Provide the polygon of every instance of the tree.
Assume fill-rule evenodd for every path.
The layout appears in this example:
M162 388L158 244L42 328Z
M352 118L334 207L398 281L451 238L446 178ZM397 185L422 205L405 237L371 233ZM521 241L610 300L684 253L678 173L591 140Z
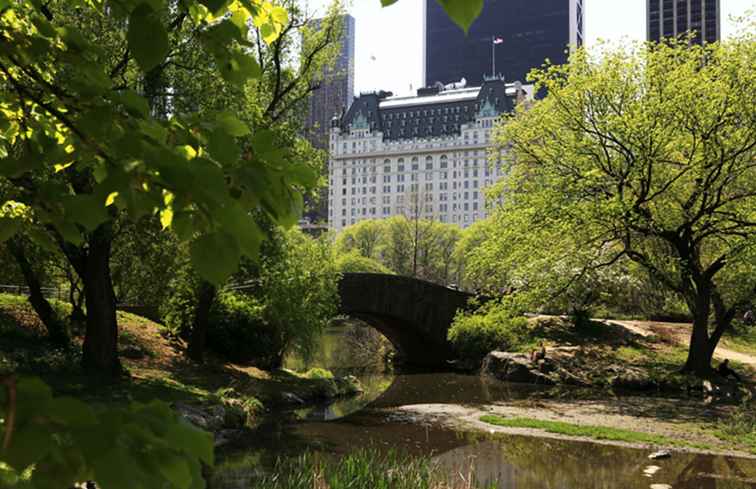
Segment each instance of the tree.
M346 228L340 232L336 238L335 247L337 254L344 254L355 252L366 258L375 259L379 257L381 243L385 232L386 222L382 220L372 219L362 220Z
M497 233L487 245L498 251L498 263L490 264L514 273L510 280L521 290L537 291L546 279L559 283L564 290L589 273L627 259L639 264L664 286L684 299L694 319L685 370L704 376L710 374L712 354L739 306L752 295L756 284L752 258L756 244L756 90L756 37L753 30L733 39L701 47L679 40L605 52L597 59L579 49L565 66L550 66L533 74L534 81L549 94L526 109L522 108L501 126L497 140L511 155L509 174L497 190L505 201L495 218Z
M255 130L228 111L198 114L171 112L170 97L159 98L156 88L169 67L180 66L185 41L193 39L224 86L241 87L260 74L260 67L249 51L247 19L252 20L266 43L272 43L289 20L285 10L260 0L236 2L160 1L108 5L84 1L50 5L33 2L4 2L0 19L0 91L2 139L0 177L14 187L12 199L29 209L35 223L48 229L83 282L87 308L87 329L84 344L83 365L92 372L119 375L115 299L109 267L114 225L121 217L135 221L151 213L159 214L163 226L172 228L181 241L190 243L191 257L201 275L213 282L222 282L236 267L242 254L254 256L264 235L248 216L249 209L262 208L280 223L294 223L301 207L301 190L313 185L316 174L303 165L287 160L288 151L279 149L268 132ZM19 226L12 216L5 217L9 227Z

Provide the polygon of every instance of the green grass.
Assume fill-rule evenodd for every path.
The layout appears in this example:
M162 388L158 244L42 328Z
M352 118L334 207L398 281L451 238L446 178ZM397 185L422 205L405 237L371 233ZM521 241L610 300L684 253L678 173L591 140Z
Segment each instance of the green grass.
M735 410L732 414L717 421L716 426L713 432L720 439L746 446L752 453L756 454L756 405L745 403Z
M528 418L506 418L494 415L484 415L479 419L483 422L497 426L517 428L524 428L539 429L551 433L573 436L587 437L600 440L609 440L633 443L646 443L658 445L674 445L680 443L663 436L615 428L589 425L579 425L556 421L540 420Z
M327 458L315 453L310 453L294 458L280 458L272 469L261 474L259 470L260 460L258 456L249 456L240 461L228 462L214 468L213 485L221 485L225 482L234 482L236 487L252 487L258 489L472 489L482 487L474 482L474 471L472 466L467 474L456 474L455 477L441 471L426 457L408 457L395 453L384 454L370 450L361 450L338 459Z
M748 326L737 324L726 334L722 340L722 345L727 348L740 352L753 355L756 355L756 326Z

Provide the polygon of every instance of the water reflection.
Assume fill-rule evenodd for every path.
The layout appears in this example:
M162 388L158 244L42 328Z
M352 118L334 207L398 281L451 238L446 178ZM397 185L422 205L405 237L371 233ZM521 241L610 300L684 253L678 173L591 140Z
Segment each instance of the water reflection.
M332 329L325 338L323 346L310 362L292 358L288 362L302 362L297 367L323 366L341 374L356 372L366 388L363 396L298 413L309 421L293 423L283 419L272 419L235 451L220 454L221 462L213 487L224 489L250 487L255 472L272 465L278 456L300 454L306 450L318 452L326 456L337 457L359 449L398 450L409 455L431 456L439 469L451 475L467 474L471 466L478 481L503 489L756 489L756 460L680 453L667 460L648 461L649 451L583 442L466 432L417 420L397 413L396 406L428 403L478 405L530 396L538 388L519 385L509 385L472 376L447 373L393 375L382 369L384 355L379 347L359 352L340 351L344 345L359 345L359 342L342 341L345 330ZM369 345L359 331L347 334ZM366 358L376 368L372 372L366 366Z
M394 379L391 362L394 351L390 343L379 332L362 322L349 319L336 320L324 333L316 348L308 359L293 351L284 358L284 367L302 372L316 367L325 368L340 376L351 375L357 377L364 391L360 395L339 400L326 405L308 407L296 410L294 414L299 420L319 420L330 421L346 416L363 408L376 399L389 388Z

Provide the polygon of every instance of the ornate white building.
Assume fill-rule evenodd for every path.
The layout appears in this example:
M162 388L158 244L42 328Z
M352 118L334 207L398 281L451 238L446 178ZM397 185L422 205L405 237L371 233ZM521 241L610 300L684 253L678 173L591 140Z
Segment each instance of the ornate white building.
M481 87L464 87L464 82L444 87L439 85L418 90L417 96L393 97L385 92L363 94L354 101L345 115L332 121L329 145L329 228L338 230L364 219L378 219L402 214L451 223L464 227L486 216L485 198L483 188L495 182L501 174L501 167L487 161L495 119L502 113L512 111L515 103L532 97L532 86L523 86L519 83L506 83L498 78L485 81Z

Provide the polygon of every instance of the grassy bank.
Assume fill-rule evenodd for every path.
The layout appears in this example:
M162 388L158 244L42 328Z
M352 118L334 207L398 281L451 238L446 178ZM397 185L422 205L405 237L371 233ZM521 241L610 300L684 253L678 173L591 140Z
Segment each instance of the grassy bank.
M4 294L0 294L0 370L40 376L59 394L74 396L81 399L104 402L161 400L168 401L198 401L221 402L227 398L233 398L259 413L261 406L274 407L287 402L286 392L307 401L316 402L350 392L352 386L337 383L328 372L319 371L302 374L286 370L264 371L254 367L229 363L209 352L204 363L200 365L188 360L185 355L186 346L183 341L170 337L161 325L142 317L118 311L120 359L129 374L128 379L115 385L104 385L83 375L80 368L83 327L71 324L72 344L70 348L55 347L49 343L45 329L24 297ZM70 312L70 305L53 300L53 306L63 318Z
M678 391L696 382L679 373L687 358L687 347L680 342L679 332L660 327L645 337L616 323L597 321L588 321L575 324L570 319L558 317L536 317L529 320L526 334L521 342L511 349L516 352L529 353L544 345L548 355L559 360L576 381L595 387L611 387L618 376L646 381L648 385L658 390ZM752 331L738 331L726 336L723 345L728 346L738 343L738 351L756 350L756 329ZM746 380L752 382L756 376L756 371L750 366L735 361L731 363ZM553 355L548 352L554 350Z
M580 425L563 422L525 418L506 418L495 415L485 415L480 417L481 421L492 425L504 427L536 429L551 433L580 437L586 437L598 440L605 440L620 441L630 443L644 443L665 446L674 445L679 443L664 436L621 429L601 426Z

